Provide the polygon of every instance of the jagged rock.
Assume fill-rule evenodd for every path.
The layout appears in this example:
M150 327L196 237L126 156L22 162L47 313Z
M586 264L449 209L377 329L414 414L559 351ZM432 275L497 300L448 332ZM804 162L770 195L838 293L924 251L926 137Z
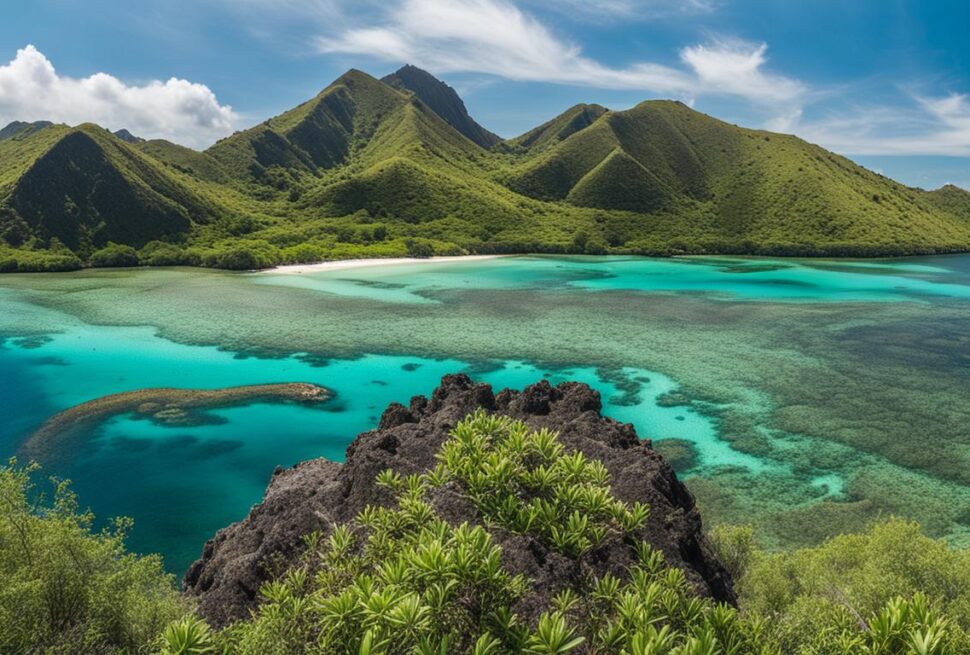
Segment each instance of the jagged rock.
M601 416L600 394L584 384L569 382L553 387L544 380L520 392L506 389L495 395L489 385L473 383L466 375L446 375L430 398L415 397L408 408L394 402L385 410L378 429L361 434L349 445L344 464L318 459L275 471L262 503L254 508L246 519L219 531L184 577L185 594L197 598L201 615L216 626L247 616L256 601L259 586L302 552L304 535L317 530L328 532L333 524L350 520L367 505L392 503L391 493L374 482L379 473L390 467L404 474L426 471L435 465L434 456L454 425L478 408L511 416L536 428L547 427L558 431L564 446L601 460L610 472L613 494L623 500L649 503L651 515L640 536L664 552L667 562L682 569L699 594L733 603L734 595L728 575L707 547L693 497L647 440L640 440L632 426ZM503 565L513 573L523 573L533 580L532 590L515 609L524 620L534 620L563 583L590 572L600 575L608 571L621 575L631 561L631 550L619 541L607 542L577 561L556 553L530 537L492 529L496 541L503 549ZM457 523L477 520L477 509L449 484L432 492L430 500L444 520Z

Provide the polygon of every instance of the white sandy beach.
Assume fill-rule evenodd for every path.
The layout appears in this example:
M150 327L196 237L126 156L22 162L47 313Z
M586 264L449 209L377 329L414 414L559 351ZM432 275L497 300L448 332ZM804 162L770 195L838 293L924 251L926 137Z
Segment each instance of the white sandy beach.
M478 261L498 258L505 255L466 255L464 256L439 256L427 258L411 258L407 257L336 260L310 264L285 265L262 271L263 273L293 275L325 271L329 271L381 266L389 266L405 264L430 264L463 261Z

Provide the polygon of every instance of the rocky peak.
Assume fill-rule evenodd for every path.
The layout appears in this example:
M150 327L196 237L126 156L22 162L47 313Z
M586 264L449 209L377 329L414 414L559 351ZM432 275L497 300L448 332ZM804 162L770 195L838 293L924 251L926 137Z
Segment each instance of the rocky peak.
M366 506L388 504L393 499L389 491L375 483L378 474L390 467L404 475L434 468L435 454L458 422L478 408L519 419L536 429L544 427L558 431L564 447L601 460L609 471L614 496L627 502L639 501L649 504L652 513L640 536L663 552L669 565L682 568L698 594L733 603L734 597L729 576L707 547L693 497L647 440L640 440L633 427L602 416L600 395L585 384L569 382L553 387L545 380L519 391L507 389L495 394L489 385L475 383L465 375L445 376L430 398L415 396L407 406L394 402L384 411L378 429L360 434L348 447L344 464L321 459L304 462L290 469L277 468L262 500L245 519L220 531L205 546L201 558L191 566L185 577L186 594L197 599L201 615L216 626L247 616L273 562L294 562L302 552L304 535L316 531L329 532L334 524L350 521ZM523 573L533 581L532 589L516 610L524 620L533 620L565 581L580 579L584 574L623 573L630 557L627 545L609 542L580 561L556 554L531 537L495 530L492 535L503 550L503 566L512 573ZM436 510L448 521L476 521L476 510L456 492L434 498Z

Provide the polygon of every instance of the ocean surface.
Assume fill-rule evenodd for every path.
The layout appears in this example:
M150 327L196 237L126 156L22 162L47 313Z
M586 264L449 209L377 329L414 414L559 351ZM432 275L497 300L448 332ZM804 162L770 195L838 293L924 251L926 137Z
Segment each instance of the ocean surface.
M751 523L769 547L809 544L891 514L919 520L930 534L970 544L970 255L897 260L790 260L727 258L517 257L450 263L419 263L290 275L175 269L90 271L68 274L0 276L0 455L11 456L47 418L80 403L117 392L156 387L211 388L274 382L313 382L335 391L334 399L317 407L262 403L214 410L204 426L163 426L128 415L111 416L45 463L45 473L71 479L81 502L101 517L128 515L136 520L129 546L140 552L161 552L170 571L182 573L215 530L243 517L258 500L274 468L317 456L339 460L355 434L375 427L386 404L433 391L442 375L461 371L498 388L520 388L541 379L584 381L602 392L605 414L630 423L669 457L697 497L706 523Z

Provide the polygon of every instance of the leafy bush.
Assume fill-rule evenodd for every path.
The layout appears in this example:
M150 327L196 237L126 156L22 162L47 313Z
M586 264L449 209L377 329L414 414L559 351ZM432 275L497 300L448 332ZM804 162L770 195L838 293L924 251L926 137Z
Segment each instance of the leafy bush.
M175 245L158 241L152 241L144 246L139 252L139 260L143 265L152 266L197 265L199 260L194 260L190 254Z
M109 243L106 247L94 252L89 259L89 264L94 267L133 267L139 265L139 259L137 251L133 247L126 245L121 245L114 243Z
M434 246L424 241L418 241L411 239L407 239L405 242L408 256L418 258L429 258L435 255Z
M140 557L124 552L124 539L131 522L117 519L109 529L95 533L92 528L94 517L90 512L80 511L76 499L66 482L52 480L51 493L45 494L35 486L36 466L21 467L12 461L6 466L0 466L0 651L6 655L34 653L63 654L128 654L149 653L166 624L186 613L170 576L164 572L158 556Z
M476 414L474 418L458 425L439 455L445 467L435 473L441 478L453 477L459 481L474 504L487 516L508 529L537 536L563 554L578 556L602 543L608 533L628 534L642 527L648 516L649 508L637 502L632 508L612 497L608 484L609 474L601 461L587 459L581 452L566 454L555 433L548 430L532 432L521 422L512 422L504 418Z
M828 652L821 647L833 640L825 635L840 634L851 641L859 636L859 624L867 626L874 640L890 621L898 634L907 616L924 627L916 631L925 637L932 623L925 615L945 613L948 621L942 642L945 653L970 653L970 551L951 549L945 542L925 537L917 524L894 519L875 525L866 533L838 536L817 547L768 554L753 547L750 528L718 527L712 535L717 552L733 571L743 610L748 616L771 617L771 639L786 652ZM901 649L874 652L905 653L922 651Z
M248 241L237 244L230 243L225 250L219 249L207 254L203 260L204 266L232 270L252 270L274 266L281 260L279 248L262 241Z
M935 542L910 564L886 559L896 545L904 557L927 548L907 524L891 523L869 535L845 538L837 553L770 555L755 551L749 530L720 530L714 540L742 582L742 611L696 597L683 572L666 564L661 553L633 536L646 516L646 507L625 505L610 494L608 473L601 463L566 451L552 431L530 431L523 423L479 412L458 424L438 454L439 464L431 471L405 476L388 469L377 478L396 497L392 507L367 507L352 523L334 526L328 537L311 534L303 561L261 590L261 604L252 617L215 633L197 621L183 619L165 632L166 654L225 652L241 655L468 653L473 655L590 653L624 655L824 655L953 655L968 652L962 617L966 611L966 556ZM521 621L514 609L530 588L530 581L501 567L502 551L488 531L494 526L529 535L578 560L609 532L624 540L636 555L626 573L566 582L533 623ZM478 509L483 525L451 525L437 514L432 498L441 491L465 495ZM864 580L865 602L855 607L813 588L834 576L843 581ZM850 553L861 548L895 583L882 582L861 558L851 562ZM929 593L913 592L918 571L927 576ZM825 576L823 568L849 557ZM954 575L950 589L937 585Z
M35 486L36 467L0 466L0 653L11 654L297 655L469 653L473 655L589 653L621 655L960 655L970 653L970 554L925 537L914 524L891 520L863 534L840 536L818 547L785 553L760 552L748 528L719 528L713 535L714 546L737 579L740 609L696 597L683 572L666 564L661 553L635 537L648 508L619 502L610 492L608 473L602 463L566 450L552 431L531 431L520 422L479 412L459 423L441 448L435 469L405 477L389 469L377 477L396 499L389 507L368 506L350 523L333 526L328 535L309 535L303 560L261 589L261 603L251 618L217 631L189 614L157 557L142 558L124 552L124 535L131 523L121 520L102 532L92 531L94 516L81 510L66 483L53 480L49 497ZM531 590L531 580L507 571L491 531L498 527L535 538L580 563L587 552L604 538L617 539L631 549L632 563L623 574L567 580L533 621L521 620L515 609ZM452 524L438 516L433 500L440 492L464 496L476 507L482 524Z

